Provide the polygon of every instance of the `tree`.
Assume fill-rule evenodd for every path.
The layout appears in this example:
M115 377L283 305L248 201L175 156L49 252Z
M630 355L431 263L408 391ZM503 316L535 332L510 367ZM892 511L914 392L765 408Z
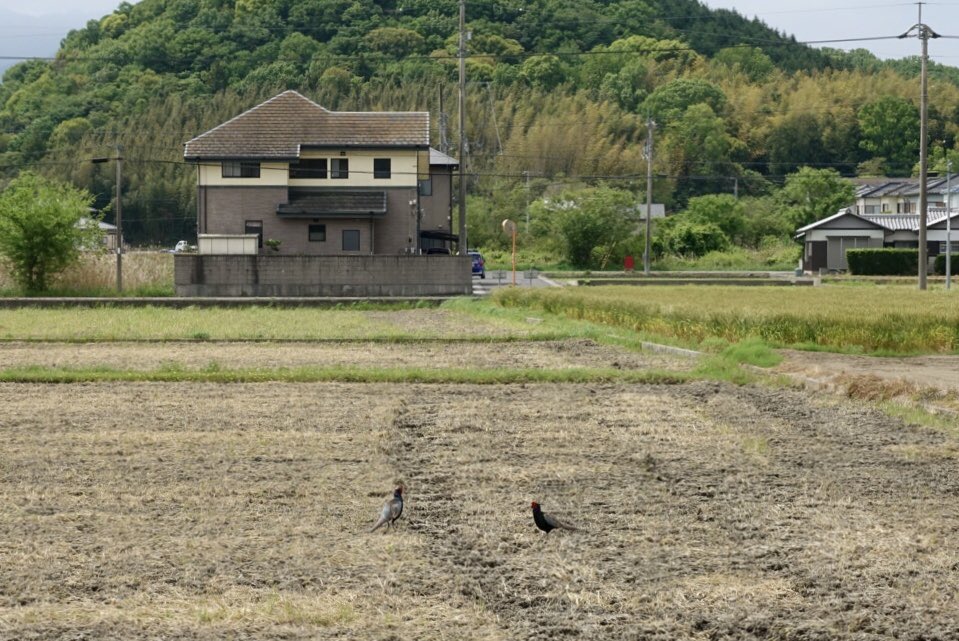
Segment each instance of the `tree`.
M706 104L693 104L675 121L667 127L661 148L663 155L669 159L670 170L681 182L676 196L681 199L694 195L730 190L734 184L732 178L743 175L743 168L735 161L746 153L743 143L728 133L725 121Z
M634 210L635 197L628 192L603 186L567 192L559 200L547 204L551 219L551 227L561 239L565 248L566 259L575 267L605 266L618 245L627 240L635 229L638 218Z
M799 166L816 164L826 160L826 152L822 140L822 134L817 116L807 113L794 113L786 117L771 133L767 141L770 172L779 175L795 171Z
M860 144L862 148L876 156L881 156L887 158L886 169L888 175L901 176L908 176L919 152L920 119L918 110L914 104L905 99L892 96L885 96L874 102L866 105L859 110L859 121L862 137Z
M760 82L767 78L775 69L773 61L760 48L739 46L722 49L713 57L716 62L745 75L753 82Z
M690 198L686 211L680 215L689 220L702 223L708 223L716 226L731 240L737 241L741 239L746 223L746 210L745 203L730 194L713 194Z
M725 95L719 87L707 81L696 79L678 79L661 86L652 92L642 104L639 111L644 114L648 114L661 124L666 124L679 118L693 105L704 104L708 105L714 113L718 113L724 107L726 100Z
M81 248L96 246L100 232L96 221L88 212L93 200L92 195L69 184L45 179L27 171L10 183L0 196L0 254L10 265L14 278L23 289L29 292L43 291L47 289L50 277L60 272L78 259ZM94 224L80 224L84 218Z
M712 251L722 251L729 248L729 239L717 225L707 222L688 220L681 220L668 227L664 227L663 233L664 237L660 242L673 254L686 257L701 256Z
M820 219L834 214L842 208L849 206L854 201L855 193L853 185L833 169L816 169L805 167L787 177L785 184L778 197L787 218L796 228L801 227Z

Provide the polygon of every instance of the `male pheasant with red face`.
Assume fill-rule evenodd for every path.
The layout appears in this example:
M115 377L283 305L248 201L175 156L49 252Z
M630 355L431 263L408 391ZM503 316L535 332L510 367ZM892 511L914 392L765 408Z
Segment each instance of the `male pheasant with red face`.
M537 528L548 535L553 529L564 529L572 531L578 531L578 528L569 525L543 512L540 505L534 501L531 503L534 522Z

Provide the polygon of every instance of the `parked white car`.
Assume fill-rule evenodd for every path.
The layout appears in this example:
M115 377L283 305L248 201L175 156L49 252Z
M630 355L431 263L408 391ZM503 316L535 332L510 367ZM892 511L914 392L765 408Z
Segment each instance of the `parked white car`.
M179 240L172 251L174 253L178 253L190 251L194 248L185 240Z

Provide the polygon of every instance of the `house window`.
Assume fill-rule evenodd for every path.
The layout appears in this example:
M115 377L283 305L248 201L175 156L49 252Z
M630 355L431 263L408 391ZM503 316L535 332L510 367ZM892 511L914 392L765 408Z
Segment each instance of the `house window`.
M342 235L342 247L343 251L360 251L360 230L343 230Z
M389 179L391 176L391 158L374 158L373 163L373 175L374 179Z
M952 251L950 253L954 254L959 252L959 241L951 241L950 243ZM942 240L939 244L938 253L941 254L946 254L946 242Z
M349 176L349 163L348 158L335 158L331 160L331 179L347 179Z
M244 227L244 233L249 235L255 233L258 237L258 248L263 248L263 225L261 220L246 220Z
M327 159L322 159L304 159L290 164L289 169L289 178L294 179L327 179Z
M419 196L432 196L432 179L428 179L419 181Z
M260 178L260 163L251 161L222 161L222 177L227 178Z
M309 224L308 236L309 242L326 242L326 228L325 224Z
M890 213L890 208L888 203L883 203L882 206L881 212L884 213Z
M864 206L865 214L876 214L877 212L877 206L875 205L866 205Z

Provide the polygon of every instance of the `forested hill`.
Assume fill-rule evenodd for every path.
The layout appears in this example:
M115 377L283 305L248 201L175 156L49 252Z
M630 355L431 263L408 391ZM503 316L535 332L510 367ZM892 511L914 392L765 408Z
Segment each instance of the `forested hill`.
M909 173L914 165L917 123L915 71L909 62L884 63L862 50L851 54L807 48L758 22L689 0L467 0L469 96L467 126L472 192L481 195L513 190L529 174L535 185L605 181L630 190L645 167L641 149L647 115L657 120L657 198L676 206L695 194L736 189L744 193L763 193L800 165L831 166L844 173ZM182 142L280 91L294 88L332 109L414 109L431 111L436 145L442 141L440 122L454 132L458 0L141 0L69 34L53 62L27 61L8 70L0 87L0 167L7 178L28 167L70 179L109 200L112 175L86 161L122 143L128 166L124 200L132 240L167 240L193 227L194 174L182 162ZM939 150L953 147L959 111L959 93L952 68L935 68L930 134ZM440 96L450 117L440 118ZM451 153L459 142L449 133Z

